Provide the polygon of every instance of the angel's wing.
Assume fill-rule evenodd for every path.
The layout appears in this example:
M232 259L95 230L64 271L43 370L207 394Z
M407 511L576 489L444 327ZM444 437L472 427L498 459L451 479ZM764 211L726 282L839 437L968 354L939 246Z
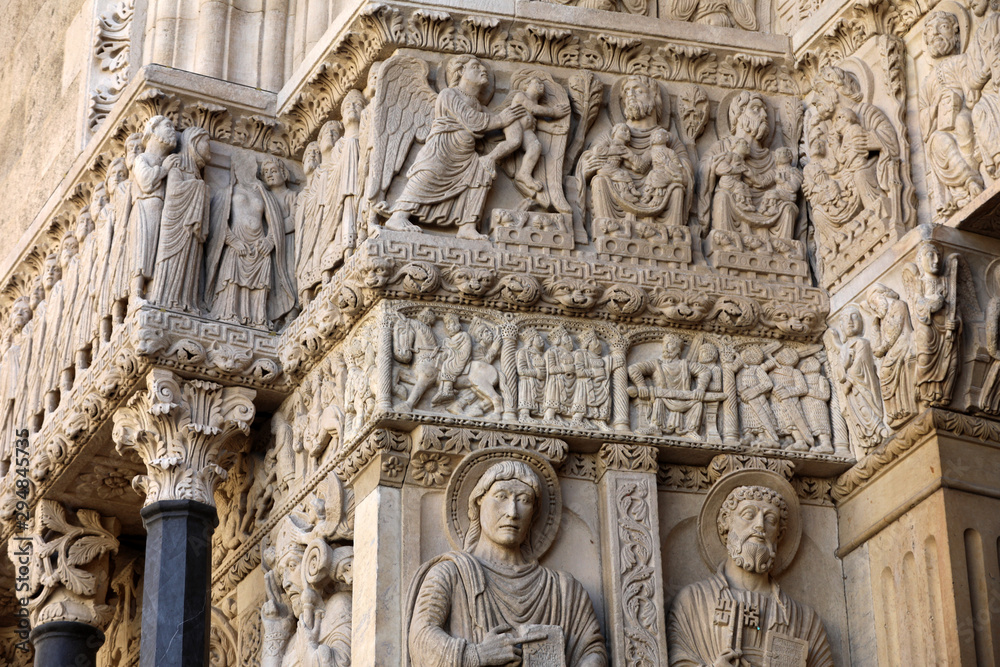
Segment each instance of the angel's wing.
M902 279L908 302L911 304L923 296L923 292L920 280L919 268L914 263L909 263L904 266L902 273Z
M967 263L956 254L957 276L957 292L958 308L966 322L978 322L983 320L984 314L979 301L971 272ZM949 255L949 265L952 262Z
M434 118L434 108L437 95L428 82L429 69L427 63L411 56L396 54L387 60L381 67L374 101L374 116L371 128L371 142L372 148L365 197L373 203L382 202L394 177L402 167L414 140L422 142L426 140Z

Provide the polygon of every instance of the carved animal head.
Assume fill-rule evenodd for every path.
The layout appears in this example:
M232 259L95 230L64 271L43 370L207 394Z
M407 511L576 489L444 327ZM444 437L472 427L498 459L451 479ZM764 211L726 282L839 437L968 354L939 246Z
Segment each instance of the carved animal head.
M448 271L448 276L457 291L468 296L479 297L485 295L496 281L496 273L492 268L472 267L455 267Z
M666 289L658 295L654 304L667 319L684 322L698 322L705 319L714 302L714 298L707 294L701 293L685 293L677 289Z
M716 302L709 316L715 318L718 323L726 327L735 328L745 328L753 326L760 320L760 308L756 301L747 297L737 296L724 296Z
M541 295L541 287L537 279L527 274L509 274L501 278L495 291L503 301L513 306L530 306L537 302Z
M385 287L390 281L393 274L394 264L393 259L375 256L367 256L358 268L366 287L373 289L379 289Z
M412 262L403 266L399 271L400 281L400 288L412 294L429 294L435 292L440 285L440 274L437 268L431 264L423 262Z
M798 335L810 333L819 321L819 317L816 312L786 303L769 304L764 311L764 323L784 333Z
M546 282L547 293L550 298L565 307L574 310L582 311L591 309L596 303L601 294L601 288L594 282L590 280L571 278L561 278Z
M605 304L610 311L619 315L629 316L639 314L645 309L647 301L647 295L639 286L624 284L615 284L608 288L600 300L600 304Z

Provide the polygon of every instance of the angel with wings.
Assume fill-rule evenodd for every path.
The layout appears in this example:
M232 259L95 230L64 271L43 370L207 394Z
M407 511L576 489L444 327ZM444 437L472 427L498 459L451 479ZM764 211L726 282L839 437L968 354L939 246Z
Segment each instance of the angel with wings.
M414 57L397 54L385 62L381 69L375 103L376 113L373 135L375 144L366 195L382 202L394 176L404 164L413 140L425 140L407 174L408 179L384 227L398 231L420 232L419 228L410 222L411 217L424 224L458 228L457 237L476 240L486 238L476 230L489 191L496 176L497 150L481 157L476 150L476 143L489 131L503 129L524 118L528 112L522 104L513 104L499 113L489 112L479 99L490 85L489 71L479 59L470 55L455 56L446 66L447 88L436 95L428 82L428 65Z
M927 240L918 245L916 262L908 264L903 271L903 279L910 305L916 361L915 385L918 402L931 406L945 406L950 403L958 372L958 365L961 352L961 330L964 310L971 310L972 319L982 319L971 276L957 253L950 254L945 263L937 246Z

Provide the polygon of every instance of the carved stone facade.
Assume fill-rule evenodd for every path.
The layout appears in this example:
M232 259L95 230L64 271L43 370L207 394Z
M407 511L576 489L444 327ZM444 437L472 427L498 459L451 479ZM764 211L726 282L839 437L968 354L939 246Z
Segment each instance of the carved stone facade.
M71 160L52 160L34 131L8 134L38 171L0 170L0 194L24 188L29 216L15 197L0 229L13 239L0 266L0 530L7 547L0 578L14 592L0 603L1 663L48 665L78 642L99 665L192 664L309 667L396 665L653 666L987 664L996 653L997 525L1000 359L1000 11L990 4L781 0L559 0L405 2L96 0L65 31L64 88L77 81L72 141L54 131ZM9 96L31 106L32 86Z

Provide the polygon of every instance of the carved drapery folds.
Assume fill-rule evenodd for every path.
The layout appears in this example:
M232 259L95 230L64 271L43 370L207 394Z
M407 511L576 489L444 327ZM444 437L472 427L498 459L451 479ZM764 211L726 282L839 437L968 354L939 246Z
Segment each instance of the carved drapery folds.
M112 517L103 517L96 511L84 508L70 513L57 501L41 499L35 508L35 519L31 537L29 589L23 597L27 599L32 627L55 621L67 621L87 624L101 630L106 626L115 611L106 602L109 584L110 569L109 558L118 551L119 521ZM20 543L16 540L10 542L9 551L12 562L18 563L17 551Z
M244 388L227 387L200 380L182 380L169 371L154 368L147 377L147 390L138 393L115 413L113 437L119 452L134 451L147 467L147 474L136 477L132 484L145 496L145 506L161 500L193 500L215 507L214 490L219 481L227 475L223 466L226 442L239 433L247 434L255 412L253 401L255 391Z

